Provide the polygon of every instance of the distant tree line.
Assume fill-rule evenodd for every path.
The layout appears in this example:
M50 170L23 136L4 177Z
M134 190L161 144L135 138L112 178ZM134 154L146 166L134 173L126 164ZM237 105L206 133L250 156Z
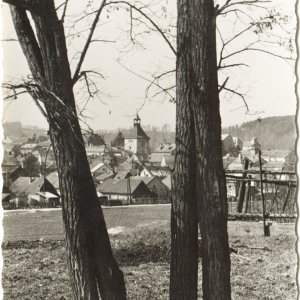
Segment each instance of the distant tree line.
M295 146L296 137L296 133L295 116L278 116L276 117L271 117L260 119L253 121L241 124L241 125L230 126L223 129L223 133L227 133L233 136L237 136L243 141L250 140L252 136L256 136L261 144L263 149L289 149Z

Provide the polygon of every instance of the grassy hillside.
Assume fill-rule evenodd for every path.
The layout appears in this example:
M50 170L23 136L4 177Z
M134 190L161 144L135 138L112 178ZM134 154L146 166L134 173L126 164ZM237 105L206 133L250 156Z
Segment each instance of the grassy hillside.
M245 141L250 140L253 136L257 137L263 149L289 149L294 147L296 138L296 131L295 116L278 116L276 117L271 117L260 119L253 121L241 124L242 125L231 126L223 129L223 133L227 133L234 136L238 136L241 140Z

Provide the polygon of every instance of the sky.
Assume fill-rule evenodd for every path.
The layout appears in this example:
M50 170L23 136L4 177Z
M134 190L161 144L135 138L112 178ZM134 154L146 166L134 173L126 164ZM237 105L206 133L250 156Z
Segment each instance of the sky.
M175 64L174 56L158 34L149 34L143 41L143 47L136 46L129 51L124 45L128 44L128 39L124 31L128 26L128 16L121 11L114 11L103 15L100 28L96 33L97 39L106 38L115 42L111 43L96 43L89 49L84 68L101 72L105 79L99 80L97 86L101 92L100 97L89 102L85 114L85 121L95 130L106 130L132 126L133 115L138 111L143 123L160 127L165 124L170 124L171 128L175 129L175 104L160 97L145 100L145 91L149 83L137 75L149 78L152 73L158 70L171 70ZM247 93L246 98L250 110L247 114L242 101L239 97L231 97L227 94L220 94L222 125L227 126L237 124L262 117L277 115L291 115L296 113L295 74L293 61L285 61L265 54L249 52L239 58L251 66L249 68L233 70L230 74L228 84L233 88L240 88ZM3 108L3 121L19 121L26 125L32 125L47 128L47 124L29 96L20 96L17 100L6 102ZM3 53L4 81L17 81L27 76L28 68L20 47L17 42L3 42ZM6 5L2 3L3 29L3 39L14 38L15 34L10 19L9 11ZM280 9L293 17L291 21L291 27L295 26L294 1L275 0L276 8ZM83 47L84 36L68 43L69 58ZM164 27L172 16L176 15L175 8L167 0L159 2L167 8L168 17L164 21ZM221 25L222 30L229 36L233 23L226 19ZM71 0L69 15L79 15L81 8ZM82 104L84 95L79 92L76 98ZM241 45L247 41L240 40ZM76 66L76 61L73 62L72 67ZM80 85L77 90L81 91ZM220 76L220 81L224 79Z

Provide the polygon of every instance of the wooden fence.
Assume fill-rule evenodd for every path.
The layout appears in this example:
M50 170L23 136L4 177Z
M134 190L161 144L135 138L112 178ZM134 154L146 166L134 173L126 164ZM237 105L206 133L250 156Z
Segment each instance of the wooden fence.
M240 217L243 215L250 219L252 214L256 218L259 216L264 216L268 218L276 218L281 216L285 219L295 219L297 211L296 199L297 195L297 185L296 174L292 172L274 172L266 171L262 172L252 171L231 170L226 172L226 179L228 203L228 213L230 218L236 215Z

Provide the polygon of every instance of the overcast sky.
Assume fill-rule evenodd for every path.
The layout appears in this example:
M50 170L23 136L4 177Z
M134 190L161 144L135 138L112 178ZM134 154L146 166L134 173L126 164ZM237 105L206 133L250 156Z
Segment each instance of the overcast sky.
M146 81L131 73L118 62L121 55L123 64L133 71L144 76L148 76L158 68L168 70L173 68L175 61L170 50L157 34L149 35L149 39L144 39L146 50L138 46L129 52L124 54L122 46L126 42L119 28L126 27L128 19L124 13L119 12L115 14L103 15L103 22L107 23L96 33L97 37L110 37L116 43L98 43L90 47L84 67L96 70L104 74L105 80L99 81L99 88L102 92L100 98L89 103L86 113L90 117L86 120L94 130L103 129L114 129L131 126L133 116L138 109L143 124L150 124L156 126L161 126L166 123L170 124L173 129L175 125L175 105L158 97L154 99L145 101L145 90L148 84ZM252 52L243 56L242 60L251 66L243 70L237 70L230 74L229 83L232 87L242 87L247 93L247 102L251 112L247 114L240 98L221 95L221 113L223 126L238 124L248 120L275 115L295 115L296 109L294 62L281 60L267 55ZM16 100L4 104L3 121L20 121L25 125L36 125L46 128L47 124L29 97L23 96ZM28 73L28 68L20 47L17 42L3 42L3 51L4 80L17 80L21 78L25 78ZM4 29L3 38L7 39L15 36L10 20L9 10L3 3L3 23ZM295 27L294 1L288 1L276 0L276 7L281 9L287 14L292 16L290 27ZM77 41L73 44L69 43L69 56L76 50L80 50L83 44ZM70 14L80 11L80 7L74 5L77 1L71 1ZM222 29L231 27L225 21ZM168 13L174 13L173 8L168 7ZM160 1L167 5L168 1Z

